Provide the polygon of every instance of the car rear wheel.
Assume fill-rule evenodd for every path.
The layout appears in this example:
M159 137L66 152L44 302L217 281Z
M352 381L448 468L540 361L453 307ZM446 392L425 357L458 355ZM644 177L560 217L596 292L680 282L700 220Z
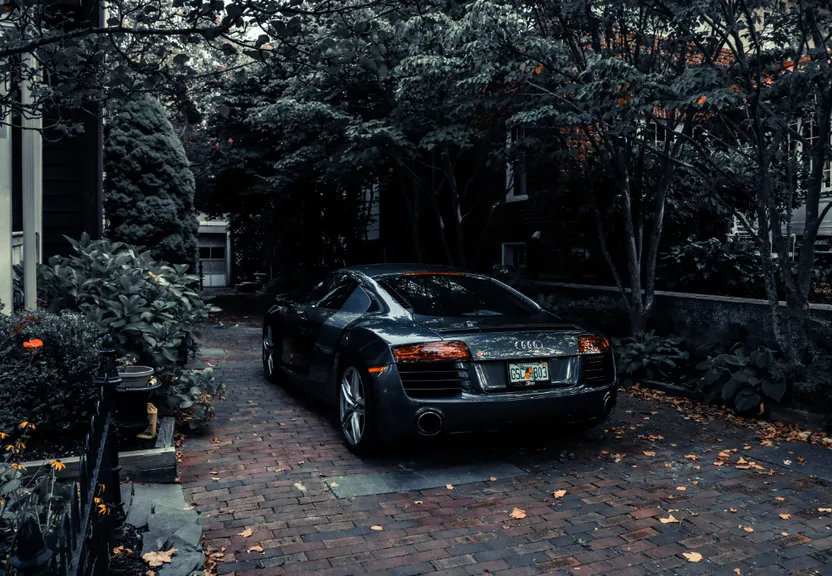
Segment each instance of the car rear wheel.
M262 353L264 377L270 382L277 382L277 362L275 337L273 327L267 324L263 329L262 348Z
M371 398L368 387L369 379L365 377L361 370L353 366L349 366L343 372L339 382L339 423L343 440L349 449L353 452L360 455L369 455L377 450L377 431L375 425L375 416Z

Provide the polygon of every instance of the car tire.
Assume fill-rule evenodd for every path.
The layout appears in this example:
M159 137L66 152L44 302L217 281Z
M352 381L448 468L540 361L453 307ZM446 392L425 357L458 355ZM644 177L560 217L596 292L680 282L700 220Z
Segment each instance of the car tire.
M338 381L338 414L337 421L342 440L350 451L357 455L366 456L377 454L380 445L374 401L370 386L371 380L368 372L355 364L349 364L340 373Z
M263 328L263 334L261 347L262 351L263 370L265 379L272 383L276 383L278 379L279 360L277 355L280 349L280 345L278 341L275 337L275 331L271 324L265 324Z

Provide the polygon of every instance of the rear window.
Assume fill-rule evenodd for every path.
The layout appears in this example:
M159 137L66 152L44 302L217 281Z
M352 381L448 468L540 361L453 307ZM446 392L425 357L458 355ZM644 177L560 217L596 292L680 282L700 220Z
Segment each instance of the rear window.
M418 315L435 316L520 316L539 311L536 307L507 289L490 280L467 275L425 274L424 273L386 278L378 283L398 302Z

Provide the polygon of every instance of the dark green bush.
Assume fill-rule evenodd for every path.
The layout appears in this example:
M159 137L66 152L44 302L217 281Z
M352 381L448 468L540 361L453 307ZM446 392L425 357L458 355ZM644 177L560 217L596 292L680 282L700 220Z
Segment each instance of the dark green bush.
M100 336L98 326L80 314L37 312L0 316L0 430L9 431L23 421L35 424L33 435L38 436L59 433L88 426L90 411L97 391L91 381L99 360Z
M731 237L724 241L717 238L698 240L691 236L686 242L671 247L661 255L657 273L658 281L663 289L732 296L753 297L763 297L762 271L759 254L753 243Z
M81 313L99 326L101 333L108 332L113 335L118 355L136 357L139 363L154 367L163 384L159 394L171 410L179 410L182 403L188 400L189 423L194 426L212 417L211 400L218 390L212 378L188 373L186 377L178 362L181 348L188 345L194 353L198 345L199 323L220 310L202 298L198 288L199 277L185 273L187 265L170 265L154 260L149 251L125 244L103 240L91 240L86 235L78 242L70 239L74 253L67 257L52 257L48 266L39 266L39 296L52 311L67 310Z
M702 392L707 402L721 401L741 413L759 410L766 401L780 402L786 394L787 384L782 372L778 373L775 369L775 358L772 350L762 347L751 351L742 343L736 343L728 353L724 353L700 363L696 368L704 373L698 382L697 389Z
M629 318L626 310L618 294L614 294L611 298L599 297L592 297L584 299L560 301L553 296L540 296L537 301L545 308L567 322L575 323L588 330L596 330L608 334L624 334L629 332Z
M639 332L632 336L620 339L612 338L618 373L623 376L622 381L625 385L631 385L642 378L652 380L668 376L668 371L677 367L676 360L686 360L689 356L687 352L680 349L681 340L676 338L657 336L653 330L646 332Z

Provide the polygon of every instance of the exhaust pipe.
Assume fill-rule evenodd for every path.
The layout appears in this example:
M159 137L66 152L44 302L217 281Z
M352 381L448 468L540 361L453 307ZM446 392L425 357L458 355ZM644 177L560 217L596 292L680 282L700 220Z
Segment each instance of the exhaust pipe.
M435 436L441 432L443 425L443 416L437 411L432 409L428 409L417 415L416 422L416 426L419 433L424 436Z
M617 401L617 395L613 394L613 392L607 392L603 399L603 409L604 419L609 418L614 411L616 407Z

